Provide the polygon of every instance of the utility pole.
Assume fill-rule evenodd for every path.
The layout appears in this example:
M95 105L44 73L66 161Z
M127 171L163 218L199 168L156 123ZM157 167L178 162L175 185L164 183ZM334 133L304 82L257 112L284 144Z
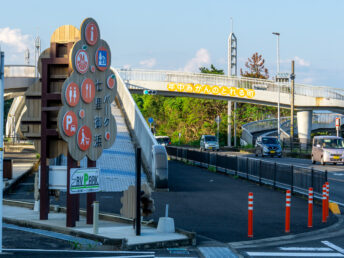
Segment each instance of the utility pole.
M280 69L280 64L279 47L279 39L280 33L276 32L273 32L272 34L277 36L277 71L276 80L278 87L278 138L280 141L280 81L279 77Z
M4 52L1 52L1 47L0 49L0 131L1 129L0 136L0 186L0 237L0 253L2 253L2 233L3 203L3 152L3 139L4 119Z
M294 130L294 97L295 79L294 60L292 60L291 74L290 78L291 76L291 112L290 135L291 147L291 151L293 148Z

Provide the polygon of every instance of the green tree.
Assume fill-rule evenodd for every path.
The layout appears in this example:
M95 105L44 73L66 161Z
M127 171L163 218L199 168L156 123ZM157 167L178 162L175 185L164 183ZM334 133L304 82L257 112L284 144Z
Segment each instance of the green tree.
M205 67L200 67L199 69L201 73L219 74L223 74L222 75L224 74L224 70L216 69L213 64L211 64L210 69L209 69Z

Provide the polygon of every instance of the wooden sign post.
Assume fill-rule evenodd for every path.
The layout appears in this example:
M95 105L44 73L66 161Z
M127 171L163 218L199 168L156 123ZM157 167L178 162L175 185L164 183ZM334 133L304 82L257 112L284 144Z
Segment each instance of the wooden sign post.
M70 169L77 166L75 161L79 161L86 156L88 157L88 165L95 167L95 162L99 157L104 149L109 148L113 145L117 132L116 122L111 112L111 104L115 98L117 87L117 83L114 73L110 70L111 56L110 48L106 42L101 39L99 27L95 20L91 18L87 18L83 22L80 29L81 39L74 44L70 58L70 62L74 70L70 76L65 81L62 87L61 96L62 106L58 115L58 126L61 138L68 143L67 200L67 227L74 227L78 212L73 208L78 206L77 198L70 191ZM95 201L95 194L88 194L87 200L87 212L92 212L91 201ZM87 214L87 221L90 222L91 214Z

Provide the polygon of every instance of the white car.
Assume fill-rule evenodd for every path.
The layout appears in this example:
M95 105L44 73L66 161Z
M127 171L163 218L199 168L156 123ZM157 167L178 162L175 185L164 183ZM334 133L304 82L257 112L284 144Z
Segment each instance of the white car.
M200 150L209 150L218 151L219 149L219 144L217 140L217 137L212 135L202 135L200 142Z

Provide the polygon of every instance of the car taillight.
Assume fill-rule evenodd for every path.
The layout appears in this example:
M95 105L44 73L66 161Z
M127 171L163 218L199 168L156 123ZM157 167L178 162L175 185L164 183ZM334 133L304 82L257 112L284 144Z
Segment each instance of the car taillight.
M171 143L172 142L167 143L170 145Z

